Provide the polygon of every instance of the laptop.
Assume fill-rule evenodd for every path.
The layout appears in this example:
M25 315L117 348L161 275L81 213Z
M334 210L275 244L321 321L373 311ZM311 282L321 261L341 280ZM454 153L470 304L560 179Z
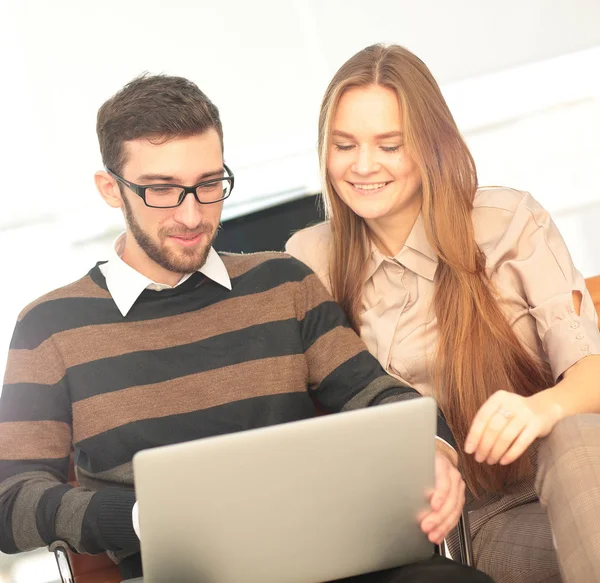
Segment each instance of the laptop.
M133 459L136 492L139 503L143 583L319 583L390 568L430 557L434 548L419 528L416 514L427 508L426 491L434 485L434 441L437 411L433 398L422 398L390 404L140 451Z

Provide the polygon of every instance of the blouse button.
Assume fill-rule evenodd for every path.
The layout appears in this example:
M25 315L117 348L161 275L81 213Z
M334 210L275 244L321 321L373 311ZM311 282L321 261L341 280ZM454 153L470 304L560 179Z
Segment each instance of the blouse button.
M579 327L579 323L576 321L572 321L570 325L571 328L575 329Z
M579 333L576 335L576 339L580 340L581 339L585 336L584 335L583 333Z
M587 352L589 347L588 345L583 345L585 346L581 347L581 351Z

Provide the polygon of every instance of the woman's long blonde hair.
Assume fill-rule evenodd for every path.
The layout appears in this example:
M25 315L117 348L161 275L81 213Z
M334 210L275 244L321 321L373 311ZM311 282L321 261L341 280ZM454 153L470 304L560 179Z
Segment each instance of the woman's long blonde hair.
M333 295L345 311L354 329L358 332L364 270L370 245L367 225L338 196L327 173L327 159L332 121L341 96L350 87L379 85L396 91L403 116L404 146L419 168L422 185L422 213L427 236L439 259L435 280L434 308L439 332L439 337L433 369L435 388L439 403L458 444L461 467L470 490L476 495L484 491L503 492L511 484L526 476L531 471L531 463L527 455L508 466L480 464L463 453L464 441L476 412L492 393L501 389L528 396L551 385L552 379L547 365L539 362L521 345L502 311L485 270L485 256L475 242L471 215L477 186L477 177L474 161L460 134L437 83L424 63L409 51L399 46L372 45L362 50L347 61L337 72L327 88L320 110L318 147L326 211L332 230L330 276Z

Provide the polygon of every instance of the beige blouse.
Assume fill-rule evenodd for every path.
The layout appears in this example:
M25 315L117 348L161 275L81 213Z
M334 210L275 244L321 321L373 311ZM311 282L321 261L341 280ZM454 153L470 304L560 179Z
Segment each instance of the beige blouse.
M501 187L479 188L474 201L473 219L476 242L486 255L488 273L501 298L501 304L513 329L527 348L549 363L556 379L569 367L588 354L600 354L600 333L598 329L598 317L582 276L575 268L562 237L546 211L528 193ZM430 368L438 334L432 303L435 275L438 259L426 237L423 221L419 216L404 246L395 257L385 256L373 245L370 254L359 321L361 335L371 353L375 355L387 371L423 394L433 394ZM328 271L330 225L325 222L298 232L287 242L286 251L311 267L327 288L331 289ZM582 301L579 316L574 309L572 291L581 291Z

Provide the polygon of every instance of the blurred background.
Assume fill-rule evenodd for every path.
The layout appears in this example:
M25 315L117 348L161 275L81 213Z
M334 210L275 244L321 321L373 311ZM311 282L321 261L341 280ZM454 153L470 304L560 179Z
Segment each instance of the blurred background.
M101 104L133 77L143 72L175 74L193 79L220 108L225 132L225 159L236 175L236 189L226 205L216 248L235 251L281 249L290 232L319 220L316 133L319 102L331 76L346 59L365 46L377 42L401 43L422 58L436 77L477 162L481 185L505 185L529 191L549 210L567 242L576 265L586 277L600 272L600 0L368 0L164 0L110 0L81 2L76 0L0 0L0 64L2 72L0 99L0 266L2 297L0 304L0 376L3 370L13 327L19 311L39 295L84 275L107 252L123 225L120 213L106 207L93 187L93 172L102 167L95 134L95 116ZM44 550L12 557L0 555L0 583L49 583L59 580L52 556Z

